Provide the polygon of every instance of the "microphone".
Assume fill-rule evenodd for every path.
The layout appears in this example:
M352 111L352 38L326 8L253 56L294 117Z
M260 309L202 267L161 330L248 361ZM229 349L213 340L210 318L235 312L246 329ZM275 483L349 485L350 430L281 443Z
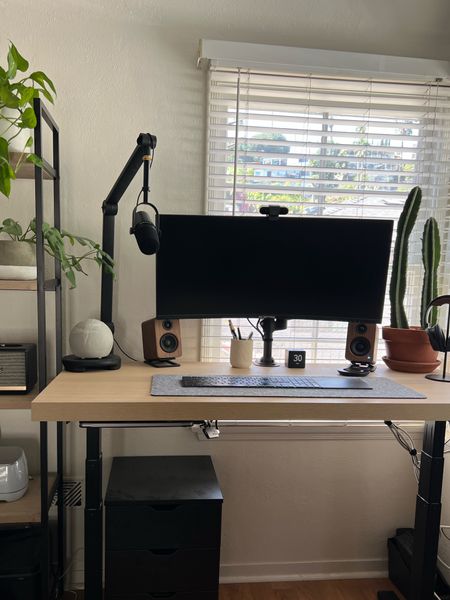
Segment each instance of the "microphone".
M160 245L158 228L152 222L148 214L143 211L136 211L137 206L133 212L132 223L130 230L130 234L134 234L139 248L142 253L146 255L154 255L159 249Z

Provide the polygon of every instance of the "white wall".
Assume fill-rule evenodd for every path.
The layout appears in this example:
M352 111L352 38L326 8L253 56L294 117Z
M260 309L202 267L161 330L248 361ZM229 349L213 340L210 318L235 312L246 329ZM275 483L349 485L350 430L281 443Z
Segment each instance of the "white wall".
M205 77L195 67L198 40L202 37L444 59L450 59L449 21L450 6L446 0L302 0L226 0L124 0L21 0L0 0L0 57L6 54L7 40L12 39L35 68L42 68L54 79L59 94L54 113L61 130L63 224L73 231L99 239L101 234L101 204L133 148L139 131L157 134L158 147L151 175L153 201L165 212L200 212L203 208ZM201 444L189 432L155 433L143 431L106 433L105 438L106 465L111 455L192 452L212 452L226 496L223 553L225 577L294 576L301 573L374 572L384 568L385 538L398 526L411 525L414 500L414 485L407 457L389 441L353 441L225 442L214 445ZM117 278L115 312L118 339L131 354L140 354L140 322L154 314L154 259L141 256L128 233L132 205L140 185L136 180L121 203L117 223ZM33 339L34 299L7 292L0 297L0 328L2 339ZM89 278L80 280L78 288L65 294L66 331L80 319L99 315L99 273L91 268ZM15 411L0 415L2 434L11 439L36 438L38 428L27 421L29 415ZM11 200L0 200L0 217L31 214L32 186L27 182L18 182ZM82 474L83 433L73 428L69 442L71 474ZM183 324L188 357L197 357L197 330L195 324ZM73 517L80 526L79 512Z

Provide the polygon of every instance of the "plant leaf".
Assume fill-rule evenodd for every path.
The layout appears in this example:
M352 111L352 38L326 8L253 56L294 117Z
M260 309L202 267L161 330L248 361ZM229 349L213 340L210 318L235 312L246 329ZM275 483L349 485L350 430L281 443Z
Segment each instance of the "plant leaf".
M37 121L36 115L34 109L31 107L27 107L23 112L21 116L21 127L33 129L36 127Z
M36 72L31 73L30 78L45 88L47 84L48 86L53 92L56 96L56 91L55 87L53 83L50 79L44 72L40 71L36 71Z
M29 103L31 104L32 101L34 97L35 90L33 87L21 86L20 87L20 97L19 106L23 106Z
M12 79L16 76L17 70L17 62L16 62L13 50L13 44L11 44L9 48L8 54L7 56L8 66L7 77L8 79Z
M16 47L12 42L9 51L11 54L13 58L18 70L22 72L26 72L29 67L29 63L28 62L19 52Z
M23 233L22 228L18 222L10 218L8 218L3 221L2 226L3 232L7 234L16 239L20 237Z
M38 89L39 93L42 93L49 102L54 103L54 100L50 92L44 88L43 89L42 87Z
M76 287L76 279L74 271L70 268L66 270L65 269L65 274L71 285L71 289L77 288Z
M19 99L12 93L9 85L7 81L0 85L0 103L9 108L14 108L12 109L18 108L19 104Z
M82 246L86 246L88 245L88 241L84 238L77 236L73 236L78 243Z
M66 231L67 230L62 229L61 231L61 235L68 238L71 245L73 246L75 243L75 239L73 235Z
M9 160L8 147L8 142L5 138L1 137L0 138L0 157L3 157L7 161Z
M26 161L31 163L39 167L41 167L43 166L43 162L41 158L35 154L33 153L31 153L27 156Z
M11 186L11 179L9 169L8 170L9 165L5 164L0 164L0 192L5 196L9 198L10 194Z

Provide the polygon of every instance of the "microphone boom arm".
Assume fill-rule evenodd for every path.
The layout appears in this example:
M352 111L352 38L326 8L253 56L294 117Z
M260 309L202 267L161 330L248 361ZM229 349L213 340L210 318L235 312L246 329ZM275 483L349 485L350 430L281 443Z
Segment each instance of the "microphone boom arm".
M103 216L102 249L114 258L115 217L118 212L118 204L133 179L143 164L144 170L144 202L148 203L148 184L149 162L148 158L156 147L157 137L148 133L141 133L137 140L137 145L102 205ZM114 333L114 325L112 321L113 289L113 275L102 268L101 285L101 320L107 324Z

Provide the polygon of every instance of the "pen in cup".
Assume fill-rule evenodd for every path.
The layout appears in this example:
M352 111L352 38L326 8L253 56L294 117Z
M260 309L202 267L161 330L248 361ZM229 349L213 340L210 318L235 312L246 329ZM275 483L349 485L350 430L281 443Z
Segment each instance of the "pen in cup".
M234 339L238 339L238 337L236 333L236 331L232 322L230 318L228 321L230 331L231 331L232 336Z

